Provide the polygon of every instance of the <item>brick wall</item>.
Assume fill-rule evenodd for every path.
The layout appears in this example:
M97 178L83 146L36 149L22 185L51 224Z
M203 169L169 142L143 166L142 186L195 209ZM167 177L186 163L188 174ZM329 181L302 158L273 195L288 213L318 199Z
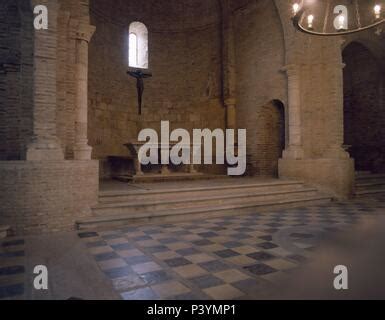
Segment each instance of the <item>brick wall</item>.
M126 155L127 151L123 144L136 138L141 128L159 129L161 120L170 120L172 128L184 128L188 130L195 128L223 128L225 124L225 110L221 102L221 47L219 11L216 1L172 1L159 3L158 1L119 1L112 8L108 0L96 0L91 2L91 23L96 26L96 31L90 45L89 80L89 135L90 143L93 147L93 158L102 159L109 155ZM128 61L128 27L133 20L145 23L149 31L149 67L153 74L152 78L145 79L142 115L138 116L136 81L127 75Z
M285 54L283 34L279 16L273 1L262 1L254 2L235 8L235 35L237 82L237 105L238 127L247 129L248 173L258 175L277 175L278 157L271 155L277 152L275 138L276 134L275 129L281 125L272 108L266 107L274 99L281 100L285 105L287 100L287 81L286 76L281 70L285 63Z
M74 229L76 219L87 216L91 214L90 206L97 204L98 184L98 161L59 161L51 162L1 161L0 166L0 201L1 207L0 224L10 225L17 234L63 231Z
M71 35L70 12L72 18L86 19L88 15L87 1L63 0L57 23L57 52L55 51L56 45L50 45L48 50L39 54L50 54L51 62L57 65L49 71L55 70L55 74L50 74L38 79L42 85L39 89L47 90L43 93L54 92L53 100L56 96L56 115L50 118L43 117L44 122L34 116L33 111L37 108L44 113L50 111L49 106L41 107L41 100L33 101L34 79L33 75L34 63L34 42L32 9L29 0L11 1L1 2L0 9L0 179L0 224L10 225L17 234L61 231L74 229L76 219L91 214L90 207L97 203L98 187L98 161L24 161L26 148L33 138L32 130L33 122L40 128L55 128L55 132L49 131L50 136L57 134L67 159L72 159L72 147L74 132L74 79L73 75L75 47ZM52 79L56 80L56 90L51 90ZM55 20L55 12L51 12L51 18ZM50 41L50 34L44 41Z

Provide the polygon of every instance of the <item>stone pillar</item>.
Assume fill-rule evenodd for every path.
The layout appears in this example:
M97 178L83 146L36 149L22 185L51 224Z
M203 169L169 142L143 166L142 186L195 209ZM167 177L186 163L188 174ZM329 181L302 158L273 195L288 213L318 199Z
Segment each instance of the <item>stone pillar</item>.
M288 129L289 136L288 141L288 145L286 149L283 153L283 158L292 159L301 159L304 157L304 153L302 143L301 116L301 101L300 70L300 66L292 64L285 67L282 69L287 72L288 80L288 124L289 122Z
M85 23L81 23L77 26L76 33L76 72L75 76L76 98L75 135L74 156L75 160L90 160L91 158L92 149L88 144L87 130L88 122L88 45L95 31L96 27Z
M226 108L226 129L237 129L236 110L236 83L235 60L235 53L234 32L233 19L230 7L229 0L221 0L222 12L222 57L223 63L223 90L224 104Z
M236 130L237 128L236 109L236 101L234 98L230 98L225 100L226 112L226 128L228 129L232 129Z
M33 7L38 4L47 5L49 16L49 24L47 30L35 30L34 35L34 55L33 62L34 66L33 85L33 133L31 141L27 146L26 155L26 160L36 161L49 160L60 160L65 158L57 136L56 119L57 95L56 87L57 83L57 20L59 5L56 0L43 0L41 1L31 1Z
M346 65L340 61L335 62L331 62L327 67L329 71L333 85L333 89L331 89L331 112L333 112L331 119L332 123L331 124L332 133L331 139L331 143L329 147L326 151L324 155L325 158L340 159L347 159L351 156L343 149L344 139L344 112L343 105L344 107L343 96L343 69Z

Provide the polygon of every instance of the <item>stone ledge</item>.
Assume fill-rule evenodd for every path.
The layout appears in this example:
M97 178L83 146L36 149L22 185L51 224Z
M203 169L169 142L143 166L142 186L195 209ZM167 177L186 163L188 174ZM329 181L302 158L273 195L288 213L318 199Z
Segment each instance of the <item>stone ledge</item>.
M353 159L332 159L321 158L317 159L304 159L300 160L286 159L279 159L279 178L285 178L300 179L311 185L315 186L323 192L330 194L339 199L347 199L352 197L354 192L354 182L355 178L354 161Z
M10 235L11 228L9 227L11 226L5 225L0 225L0 239L3 239Z
M99 162L95 160L83 161L63 160L59 161L0 161L0 178L2 182L0 186L0 225L11 225L15 235L30 234L35 234L74 230L75 226L75 220L91 215L91 207L97 203L99 187Z

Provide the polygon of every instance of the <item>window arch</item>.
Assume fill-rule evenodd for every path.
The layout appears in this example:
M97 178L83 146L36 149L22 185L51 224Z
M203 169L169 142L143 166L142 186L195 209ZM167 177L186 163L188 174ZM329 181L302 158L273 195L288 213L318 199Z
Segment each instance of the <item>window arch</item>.
M129 27L128 56L128 63L129 67L135 68L148 69L149 65L148 60L148 29L143 23L139 22L132 22Z

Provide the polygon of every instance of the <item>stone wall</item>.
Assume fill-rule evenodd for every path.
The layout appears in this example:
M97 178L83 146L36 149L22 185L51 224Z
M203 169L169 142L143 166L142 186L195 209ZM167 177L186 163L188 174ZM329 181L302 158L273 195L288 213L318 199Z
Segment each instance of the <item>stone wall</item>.
M1 161L0 166L0 201L1 207L0 224L10 225L16 234L63 231L74 230L76 219L91 215L90 206L97 204L98 184L98 161L90 161Z
M183 128L190 131L194 128L225 128L225 111L221 101L221 40L219 14L216 1L177 1L163 2L161 6L158 1L118 1L113 7L107 0L93 0L91 4L91 23L96 26L96 31L90 45L89 78L89 137L94 159L103 159L107 156L127 155L127 151L123 144L136 139L139 131L144 128L152 128L159 131L161 120L169 120L172 128ZM149 33L149 68L153 76L144 80L144 89L142 116L138 115L136 80L127 75L128 65L128 29L130 22L139 21L147 26Z
M282 28L279 15L273 1L265 0L256 2L237 2L234 8L235 22L235 38L237 81L237 110L238 128L247 128L247 137L248 173L255 175L277 175L278 157L274 157L274 163L272 163L271 155L276 149L274 139L271 135L271 128L279 126L276 117L270 115L271 108L266 107L274 99L280 100L285 106L287 102L287 79L282 69L285 64L285 47Z
M74 70L75 58L74 22L88 19L88 1L66 0L61 1L45 0L7 0L0 3L0 187L0 224L10 225L15 234L25 234L71 230L75 229L75 219L91 214L91 206L97 204L98 188L98 161L65 161L62 156L61 148L65 153L66 159L73 159L74 117L75 109ZM42 30L37 34L33 29L33 7L38 4L46 4L49 8L49 30ZM36 157L35 161L28 161L31 157ZM61 4L59 13L57 4Z

